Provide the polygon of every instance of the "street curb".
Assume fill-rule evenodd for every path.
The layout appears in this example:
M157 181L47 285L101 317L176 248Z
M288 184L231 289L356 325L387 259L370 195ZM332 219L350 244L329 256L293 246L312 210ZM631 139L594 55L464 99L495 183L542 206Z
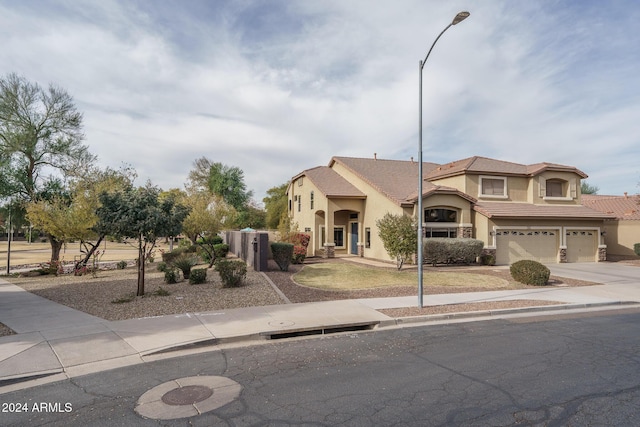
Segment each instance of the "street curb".
M477 311L407 317L391 318L387 320L355 323L351 325L344 324L337 326L320 326L313 328L306 328L310 331L322 331L316 334L295 333L290 337L322 336L343 332L353 332L350 327L355 326L369 325L372 327L359 330L368 332L389 328L415 325L427 323L477 319L497 318L519 314L553 312L569 312L575 310L595 309L610 307L640 307L640 302L634 301L614 301L616 302L569 304ZM216 347L232 344L245 343L265 344L273 341L268 338L270 334L288 334L284 331L270 331L223 338L209 339L151 350L122 358L108 359L116 368L125 358L138 357L142 362L151 361L157 357L171 357L170 353L179 353L192 350L197 351L207 351ZM78 365L66 368L34 372L24 375L16 375L0 378L0 394L16 390L76 376L93 373L96 362L85 365ZM305 332L298 329L292 332ZM328 334L324 331L333 330Z
M399 326L405 324L420 323L483 317L497 317L507 315L525 313L536 313L550 311L554 312L607 307L620 306L624 305L627 306L640 305L637 301L616 301L614 302L574 304L568 304L545 306L537 306L520 308L462 312L442 314L418 316L404 317L395 318L393 321L381 322L379 326Z

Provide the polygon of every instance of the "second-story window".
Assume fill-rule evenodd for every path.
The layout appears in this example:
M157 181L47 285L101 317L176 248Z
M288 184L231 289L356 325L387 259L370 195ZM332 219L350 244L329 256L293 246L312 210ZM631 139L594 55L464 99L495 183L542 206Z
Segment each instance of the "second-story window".
M546 180L546 197L564 197L563 185L563 181L559 180Z
M302 206L301 199L301 195L298 195L298 206L297 208L298 212L301 212L301 204Z
M313 210L314 208L314 191L311 191L310 194L310 209Z
M506 197L506 178L480 177L481 194L482 196L497 197Z

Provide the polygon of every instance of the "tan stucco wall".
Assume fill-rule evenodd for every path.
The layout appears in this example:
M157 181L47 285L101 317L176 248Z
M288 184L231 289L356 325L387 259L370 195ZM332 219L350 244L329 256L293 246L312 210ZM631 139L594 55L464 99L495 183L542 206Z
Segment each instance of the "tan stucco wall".
M467 194L471 194L467 191L468 181L468 177L464 175L457 175L459 176L448 177L431 181L433 184L451 187L459 190Z
M308 249L308 255L314 255L319 244L318 230L315 226L316 222L316 213L326 211L327 207L327 200L318 188L314 185L312 181L305 176L303 176L292 182L289 187L288 202L291 206L291 210L288 211L293 224L297 225L299 231L310 234L310 241ZM301 210L298 213L298 204L295 200L295 196L302 196ZM312 190L314 193L314 209L310 208ZM301 181L302 185L298 185Z
M453 208L459 212L458 223L461 224L471 224L471 216L470 203L461 197L454 195L448 195L436 194L428 197L423 200L423 205L424 209L433 208Z
M580 176L572 172L550 172L545 172L532 178L533 182L532 190L532 203L539 204L559 204L564 205L568 204L573 205L580 205ZM540 195L542 178L543 180L559 179L565 181L567 186L566 197L559 200L550 199Z
M607 245L607 254L620 257L636 257L633 249L635 243L640 243L640 220L632 220L620 221L617 220L613 221L605 221L604 229L606 232L605 241Z

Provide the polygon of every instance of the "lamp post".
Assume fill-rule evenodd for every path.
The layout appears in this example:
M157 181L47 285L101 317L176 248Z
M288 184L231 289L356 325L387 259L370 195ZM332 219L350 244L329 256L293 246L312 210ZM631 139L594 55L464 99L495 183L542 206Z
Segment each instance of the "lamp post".
M418 259L418 307L423 308L423 215L423 170L422 115L422 72L425 64L430 54L440 37L452 26L461 22L469 16L469 12L464 11L458 13L453 20L436 38L424 59L419 62L419 138L418 161L418 206L417 210L418 222L418 229L417 233L418 241L417 255Z

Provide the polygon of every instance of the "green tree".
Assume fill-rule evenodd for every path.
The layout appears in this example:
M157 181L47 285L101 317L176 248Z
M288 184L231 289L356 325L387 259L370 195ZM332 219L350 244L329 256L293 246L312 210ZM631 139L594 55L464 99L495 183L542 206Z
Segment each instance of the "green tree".
M399 271L401 269L406 259L410 258L417 250L417 230L412 218L405 215L395 215L387 212L382 218L375 222L379 230L379 235L383 243L383 245L389 256L396 259L397 267Z
M209 188L212 193L220 196L229 204L235 208L239 212L245 210L252 196L252 192L247 189L244 180L244 173L239 167L231 167L218 162L211 165L208 182Z
M237 224L239 228L244 228L249 227L255 229L261 229L265 227L266 221L266 214L265 210L257 206L252 199L242 210L238 212Z
M109 230L109 234L119 237L134 239L137 243L138 251L138 263L137 296L144 296L145 272L145 265L156 244L158 238L166 236L177 236L182 230L182 224L189 212L187 207L179 203L173 195L161 198L159 189L148 183L146 186L112 193L103 192L100 196L100 206L97 210L99 221L96 229L103 230Z
M277 229L284 216L287 215L287 205L288 201L286 192L288 187L288 183L281 184L283 185L270 188L267 192L267 196L263 200L266 211L266 216L265 220L267 229Z
M216 259L214 247L216 243L214 237L221 231L225 229L232 228L235 224L237 213L233 207L229 205L219 196L213 195L202 191L186 195L183 202L190 210L188 215L183 222L183 233L187 235L192 242L199 245L203 251L207 253L210 261L209 268L212 267Z
M597 194L600 188L594 185L591 185L586 181L582 181L581 184L581 193L584 194Z
M15 74L10 74L0 80L0 163L2 170L0 181L0 198L23 202L36 201L45 186L55 177L64 176L73 171L83 170L94 161L95 157L88 152L88 147L82 144L82 114L77 111L72 98L67 92L57 86L51 85L46 89ZM62 242L49 235L52 248L52 261L56 261Z
M79 240L84 257L77 262L75 266L76 270L86 266L108 232L108 230L95 230L98 219L96 212L99 205L99 195L103 192L113 192L131 187L135 174L129 167L116 170L108 168L104 170L94 169L90 174L70 182L68 188L63 188L60 182L46 191L34 201L27 203L27 217L32 225L36 226L58 242L66 242L72 240ZM60 257L57 253L55 260Z

